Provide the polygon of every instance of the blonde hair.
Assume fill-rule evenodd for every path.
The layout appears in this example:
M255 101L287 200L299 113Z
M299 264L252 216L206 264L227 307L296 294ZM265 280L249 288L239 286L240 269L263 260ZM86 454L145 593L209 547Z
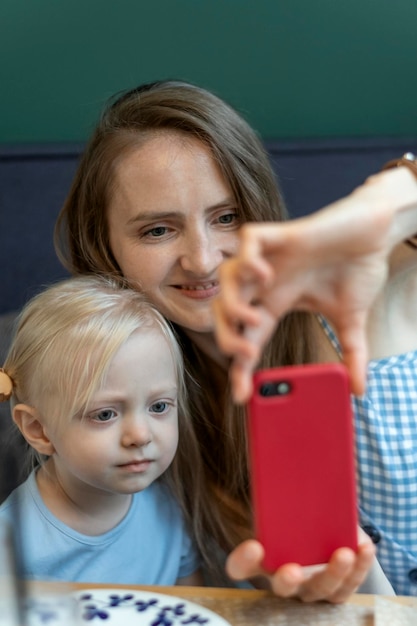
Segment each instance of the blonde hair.
M114 98L105 109L82 156L68 196L58 218L55 231L55 248L65 266L74 274L96 273L117 276L122 274L112 252L109 242L107 211L112 195L117 164L130 150L138 148L156 133L173 132L197 139L208 147L233 192L242 221L281 221L288 217L268 155L256 133L233 108L215 95L197 86L179 80L166 80L140 86ZM196 346L181 328L176 328L185 359L188 395L203 468L200 489L204 505L198 512L191 497L187 503L195 534L211 552L208 565L219 566L215 545L228 552L244 539L253 536L245 419L243 407L233 406L228 389L227 375ZM307 313L291 313L282 321L261 362L261 367L309 362L315 359L314 317Z
M162 477L172 488L184 511L190 530L193 523L188 513L191 500L197 516L201 516L201 459L187 403L182 353L172 328L162 315L138 292L128 288L121 280L90 275L71 278L51 286L32 299L23 309L17 321L14 338L3 368L13 381L12 406L21 402L36 408L47 419L68 419L87 407L91 394L100 387L113 357L124 342L137 330L158 329L167 341L168 355L175 368L178 387L179 444L174 461ZM197 526L196 539L204 558L209 559ZM43 462L32 450L30 462Z
M148 302L143 294L129 289L119 280L90 275L69 279L53 285L36 296L25 306L18 319L15 337L5 362L5 370L14 382L12 404L22 402L35 407L41 414L50 415L55 419L65 419L85 410L91 396L100 386L105 377L112 358L124 342L137 330L156 328L164 335L170 350L179 386L180 398L185 396L183 363L182 354L172 329L162 315Z

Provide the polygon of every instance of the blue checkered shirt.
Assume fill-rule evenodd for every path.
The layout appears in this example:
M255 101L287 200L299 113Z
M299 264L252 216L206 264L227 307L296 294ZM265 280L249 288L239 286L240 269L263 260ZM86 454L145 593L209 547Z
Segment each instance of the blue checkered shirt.
M352 397L355 420L357 468L357 483L360 524L371 537L376 545L378 560L397 594L417 596L417 350L403 354L368 362L367 392L362 398ZM341 352L336 337L325 321L321 320L325 330L336 349Z

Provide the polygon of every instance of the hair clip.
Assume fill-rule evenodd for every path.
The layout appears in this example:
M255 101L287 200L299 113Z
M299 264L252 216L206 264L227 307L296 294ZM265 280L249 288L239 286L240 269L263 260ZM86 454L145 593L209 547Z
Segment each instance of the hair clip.
M5 372L3 368L0 368L0 402L3 402L9 400L12 394L13 388L13 382L9 375Z

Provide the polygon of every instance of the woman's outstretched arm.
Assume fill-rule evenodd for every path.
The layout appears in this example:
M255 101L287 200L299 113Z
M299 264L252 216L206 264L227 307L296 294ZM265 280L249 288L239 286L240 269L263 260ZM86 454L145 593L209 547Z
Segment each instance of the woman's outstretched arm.
M259 359L263 347L272 334L283 315L292 310L306 310L322 313L334 327L342 347L344 361L348 368L353 392L360 395L364 392L368 352L366 334L367 320L373 304L385 286L389 272L390 253L401 242L417 233L417 179L407 167L399 167L373 176L348 196L307 217L283 223L245 224L241 230L241 245L237 256L223 263L220 270L221 293L214 303L216 335L220 348L232 357L231 378L234 397L237 402L246 402L252 390L252 373Z

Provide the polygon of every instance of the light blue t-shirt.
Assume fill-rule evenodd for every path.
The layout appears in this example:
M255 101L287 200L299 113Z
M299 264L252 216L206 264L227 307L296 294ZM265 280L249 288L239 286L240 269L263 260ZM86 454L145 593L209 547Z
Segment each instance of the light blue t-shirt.
M88 536L75 531L56 518L45 505L37 487L35 472L32 472L26 481L15 490L0 507L0 517L9 519L13 525L13 508L18 504L21 530L20 534L24 561L23 574L26 579L59 580L81 582L156 585L173 585L178 578L189 575L198 569L200 563L196 550L185 529L180 508L167 487L158 481L139 493L134 494L131 506L126 516L114 529L97 536Z

